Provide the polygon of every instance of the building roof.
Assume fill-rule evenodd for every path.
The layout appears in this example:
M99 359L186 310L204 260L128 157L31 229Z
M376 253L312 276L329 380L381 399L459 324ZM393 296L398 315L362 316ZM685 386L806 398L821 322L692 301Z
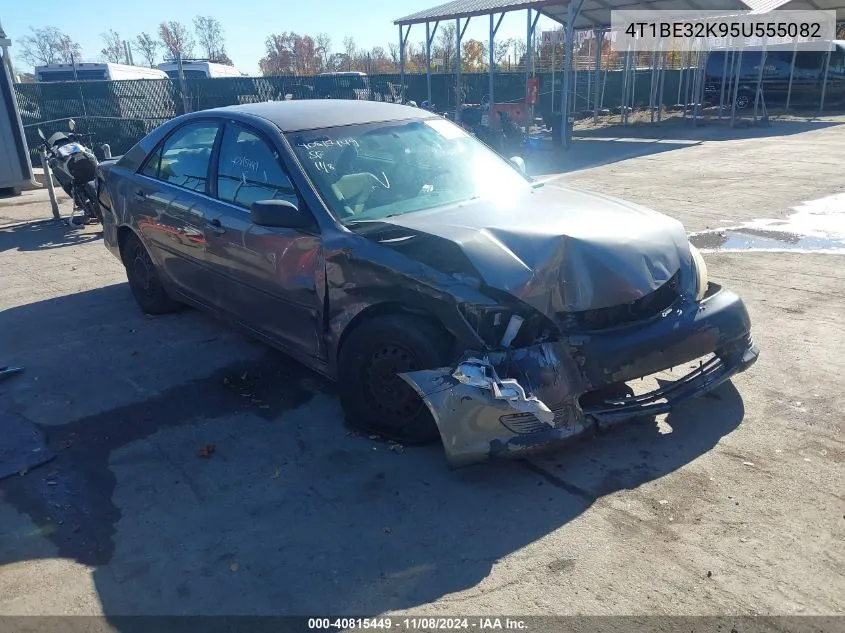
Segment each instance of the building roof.
M452 1L409 15L394 22L394 24L410 24L483 15L505 11L510 11L551 5L561 0L452 0Z
M291 132L347 125L384 121L428 118L435 115L425 110L403 105L383 102L359 100L329 99L274 101L260 103L239 105L200 111L197 115L206 115L210 113L233 112L260 117L270 121L284 132Z
M764 13L775 10L836 10L837 21L845 20L845 0L744 0L744 3L751 9L753 13Z
M581 11L574 25L574 29L605 28L611 27L611 10L711 10L767 12L776 9L837 9L837 19L845 19L845 0L584 0ZM544 15L562 24L566 22L569 2L565 0L454 0L401 18L393 23L404 25L478 16L508 11L535 9Z

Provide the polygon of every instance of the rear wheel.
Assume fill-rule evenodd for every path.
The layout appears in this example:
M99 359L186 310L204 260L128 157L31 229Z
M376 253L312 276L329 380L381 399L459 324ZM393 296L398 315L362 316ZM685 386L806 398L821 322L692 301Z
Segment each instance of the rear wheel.
M448 361L449 337L441 328L421 318L408 315L386 315L368 320L356 328L344 343L338 358L338 379L341 401L349 423L366 431L378 433L388 438L408 444L425 444L438 439L439 432L430 412L420 397L398 374L412 371L440 367Z
M181 306L168 295L163 285L153 262L147 250L138 237L133 234L126 238L123 248L123 258L129 284L134 297L143 312L154 315L173 312Z

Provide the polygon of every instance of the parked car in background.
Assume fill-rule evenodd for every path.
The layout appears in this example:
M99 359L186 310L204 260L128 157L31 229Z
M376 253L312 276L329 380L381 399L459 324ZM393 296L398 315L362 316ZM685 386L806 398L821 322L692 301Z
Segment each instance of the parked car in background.
M199 78L238 77L248 76L233 66L203 60L184 60L182 63L183 75L186 79ZM178 70L179 64L176 62L167 62L158 64L157 68L165 73L172 79L178 79Z
M34 71L37 82L101 81L131 80L146 79L164 79L168 76L160 69L139 66L101 62L81 62L74 64L55 64L35 67Z
M824 81L827 52L795 49L791 46L777 46L766 50L761 86L766 106L781 106L786 104L788 94L790 105L810 107L819 107L823 89L825 94L825 105L834 107L845 102L845 41L834 41L827 70L827 82ZM728 107L735 93L730 81L736 81L737 52L713 51L708 56L705 73L705 103L718 105L722 89L722 81L725 76L724 98L723 103ZM742 51L739 74L739 84L736 99L737 109L753 108L763 54L760 50ZM790 75L792 76L790 95Z
M319 98L327 98L357 100L371 100L373 96L369 76L364 72L329 72L317 74L314 80L315 92Z
M182 115L157 128L117 161L101 163L98 182L106 247L124 264L132 293L143 311L160 315L187 303L215 313L336 381L347 420L356 426L410 444L441 438L451 465L461 465L498 455L511 456L572 439L591 429L663 412L684 400L707 392L755 362L758 352L751 339L749 316L739 296L708 280L706 265L677 220L626 202L561 186L532 182L514 162L502 158L458 126L426 110L396 104L331 100L288 100L227 107ZM627 382L694 361L695 370L636 398Z

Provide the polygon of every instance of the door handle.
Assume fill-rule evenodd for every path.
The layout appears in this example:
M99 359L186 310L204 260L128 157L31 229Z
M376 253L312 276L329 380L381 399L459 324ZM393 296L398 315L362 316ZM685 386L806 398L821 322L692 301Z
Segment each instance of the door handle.
M218 218L215 218L207 221L206 225L210 231L217 235L225 234L225 230L222 225L222 224Z

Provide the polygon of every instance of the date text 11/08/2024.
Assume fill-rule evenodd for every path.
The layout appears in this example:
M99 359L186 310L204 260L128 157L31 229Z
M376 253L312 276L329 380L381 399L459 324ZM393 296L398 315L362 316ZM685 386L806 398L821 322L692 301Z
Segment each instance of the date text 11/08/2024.
M527 626L524 620L511 618L483 617L461 618L426 617L392 618L388 617L375 617L371 618L308 618L308 630L365 630L369 629L382 630L394 629L399 630L433 631L446 630L516 630L527 631Z

